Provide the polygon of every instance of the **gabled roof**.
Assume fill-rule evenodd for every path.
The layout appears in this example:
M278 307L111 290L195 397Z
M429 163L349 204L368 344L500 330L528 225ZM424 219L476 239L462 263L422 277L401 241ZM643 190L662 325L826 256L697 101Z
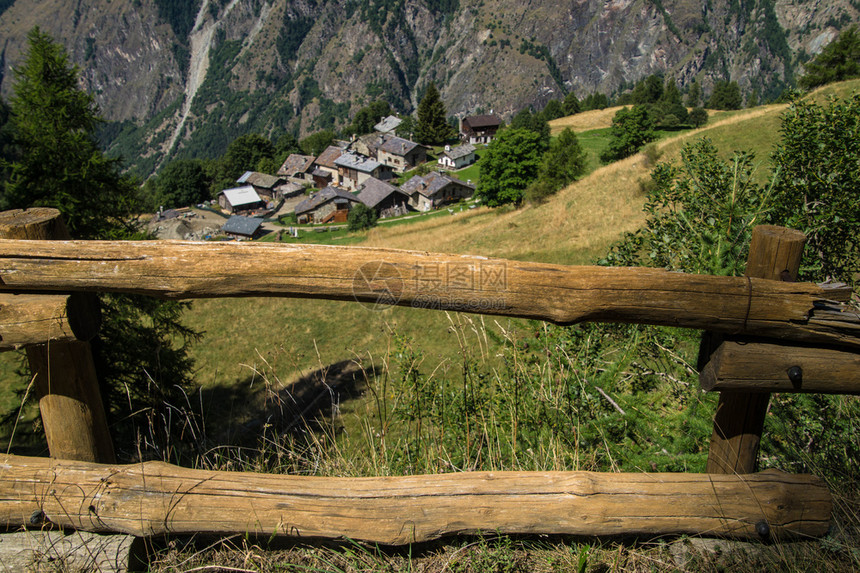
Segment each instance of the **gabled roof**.
M490 115L480 115L470 116L463 118L462 123L472 128L478 128L497 127L501 125L501 118L496 115L492 114Z
M465 144L450 149L445 151L444 154L451 159L454 160L467 156L475 152L475 147L470 144Z
M263 201L251 185L241 187L228 189L223 191L222 192L231 206L236 207Z
M380 132L384 133L393 132L402 122L402 120L394 116L388 116L382 120L374 126L374 130Z
M434 171L422 176L414 176L401 186L401 191L411 195L417 192L427 197L431 197L446 187L453 184L469 188L474 190L475 186L459 179L446 174L441 174Z
M283 195L292 195L297 193L303 191L304 187L296 183L291 182L287 182L277 187L277 191Z
M357 197L362 203L371 208L375 207L393 193L396 193L403 196L404 200L409 197L402 192L395 186L375 178L369 178L360 188Z
M239 183L246 183L258 187L266 189L274 189L276 186L284 181L282 177L274 176L258 172L251 171L247 171L236 181Z
M288 176L294 176L300 173L306 173L311 167L315 159L312 155L290 154L287 158L284 163L278 171L278 175Z
M295 206L295 211L296 215L312 211L330 200L343 201L359 202L358 198L350 193L332 186L328 186L316 193L312 196Z
M396 136L393 136L386 139L386 140L379 149L388 153L399 156L405 156L414 149L419 146L419 144Z
M381 164L374 160L355 154L349 152L345 152L333 162L337 166L356 170L365 173L371 173L378 168Z
M247 217L235 215L229 218L222 227L221 230L225 233L236 234L251 237L258 231L263 222L262 218Z
M378 150L382 145L384 143L387 136L385 134L375 133L359 136L350 146L356 151L368 155L375 156ZM362 147L366 148L366 153L365 151Z
M343 148L332 145L325 149L316 159L314 164L332 169L336 169L335 161L345 152Z

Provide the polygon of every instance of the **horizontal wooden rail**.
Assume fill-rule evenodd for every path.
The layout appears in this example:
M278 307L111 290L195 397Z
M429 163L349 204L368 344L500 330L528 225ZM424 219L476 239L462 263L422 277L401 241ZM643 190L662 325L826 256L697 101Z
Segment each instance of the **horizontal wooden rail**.
M721 277L676 273L658 269L563 266L470 256L356 247L163 241L133 242L84 241L1 241L0 249L0 290L27 291L35 290L132 292L173 299L244 296L273 296L355 300L376 308L391 304L540 319L562 324L591 321L657 324L860 347L860 317L844 310L838 301L848 300L851 291L843 285L819 286L807 283L789 283L744 277Z
M426 541L453 534L488 532L515 534L630 535L698 534L750 538L824 535L829 528L832 500L825 483L814 476L786 474L775 470L745 475L596 473L588 472L478 472L400 477L336 478L193 470L156 462L122 466L11 456L0 456L0 522L10 527L45 520L55 524L93 532L119 532L142 536L170 533L253 534L321 538L346 537L389 545Z
M703 390L762 392L860 394L860 351L797 345L779 341L766 341L751 339L724 340L712 354L700 373L700 383Z

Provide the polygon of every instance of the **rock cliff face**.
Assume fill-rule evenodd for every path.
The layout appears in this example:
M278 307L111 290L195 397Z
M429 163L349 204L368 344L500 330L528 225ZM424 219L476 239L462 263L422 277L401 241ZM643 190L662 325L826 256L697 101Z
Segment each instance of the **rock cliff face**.
M654 72L674 76L682 86L697 78L708 94L714 81L726 78L738 81L744 91L766 99L777 95L801 69L803 60L821 50L842 28L860 20L856 0L614 0L600 1L572 0L292 0L90 0L17 0L0 15L2 94L8 98L28 30L37 25L63 43L81 70L84 86L93 93L110 123L104 137L145 175L169 157L218 154L234 137L251 130L274 136L287 129L301 136L322 128L343 126L343 119L374 99L385 98L401 111L413 110L425 86L435 81L451 115L492 110L507 116L528 105L537 107L572 90L582 97L594 91L613 93Z

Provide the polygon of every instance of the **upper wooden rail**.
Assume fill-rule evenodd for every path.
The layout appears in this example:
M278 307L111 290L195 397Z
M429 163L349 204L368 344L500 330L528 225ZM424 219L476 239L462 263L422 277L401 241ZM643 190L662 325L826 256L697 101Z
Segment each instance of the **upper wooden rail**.
M273 296L354 300L374 306L393 304L539 319L561 324L589 321L657 324L854 347L860 347L860 317L842 304L852 295L847 286L781 282L754 278L691 275L657 269L568 266L506 260L468 255L449 255L375 248L247 243L208 243L173 241L46 241L0 240L0 290L15 292L36 291L88 291L137 293L172 299L249 296Z

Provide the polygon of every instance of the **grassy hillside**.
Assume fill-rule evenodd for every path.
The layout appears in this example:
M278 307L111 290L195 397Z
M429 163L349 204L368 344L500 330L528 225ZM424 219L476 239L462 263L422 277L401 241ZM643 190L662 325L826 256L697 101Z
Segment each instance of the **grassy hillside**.
M635 230L645 221L641 209L645 198L639 184L648 178L651 167L641 154L600 168L560 192L543 205L511 209L476 208L415 223L379 226L349 242L366 246L476 254L514 259L565 264L589 264L626 232ZM198 378L203 385L253 379L253 367L264 359L282 362L292 373L283 373L285 381L311 369L371 351L379 351L385 344L381 335L389 326L420 341L438 358L452 358L446 351L451 338L445 334L449 324L443 313L399 308L374 313L358 305L340 302L267 299L197 300L185 317L188 325L208 333L193 351L200 367ZM742 149L753 151L764 162L759 174L766 178L768 156L779 139L779 117L786 106L772 105L747 110L714 113L708 126L657 142L662 161L675 159L684 143L707 135L726 154ZM570 125L577 129L603 129L610 124L614 109L583 113L551 122L554 131ZM819 89L811 97L820 99L833 95L844 96L860 88L860 80Z

